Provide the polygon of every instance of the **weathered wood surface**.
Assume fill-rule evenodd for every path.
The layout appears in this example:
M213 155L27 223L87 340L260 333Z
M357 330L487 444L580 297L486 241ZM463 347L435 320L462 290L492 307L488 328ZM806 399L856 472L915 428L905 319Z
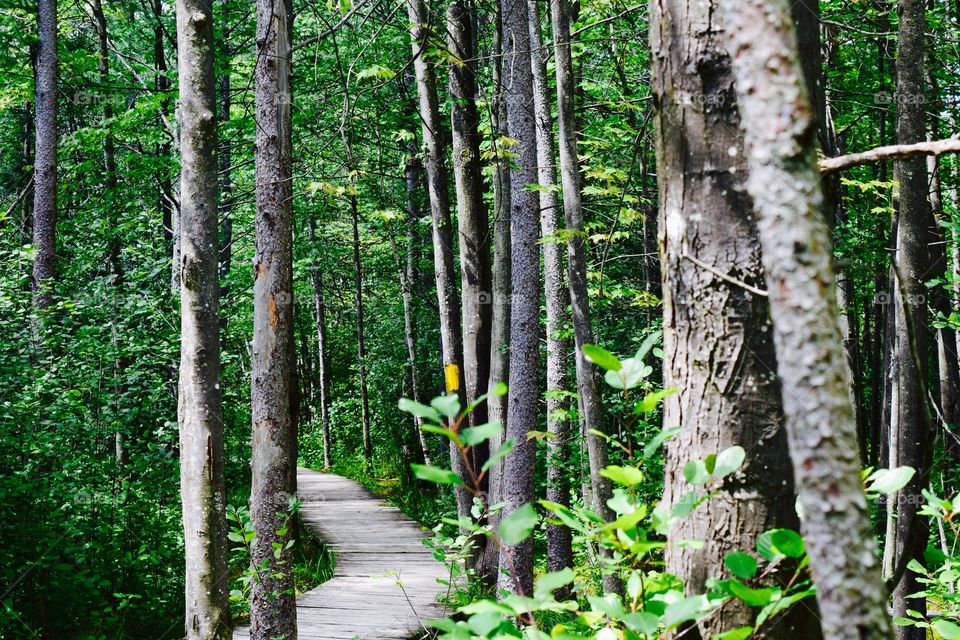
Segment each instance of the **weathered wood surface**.
M436 581L448 577L445 569L421 543L424 534L420 527L396 508L383 503L358 483L339 476L300 468L298 472L298 495L302 502L301 511L302 520L334 553L336 560L334 575L330 580L301 595L297 602L298 637L303 640L400 639L415 637L424 620L444 615L443 607L435 600L446 588ZM244 640L250 637L245 626L235 631L234 640Z

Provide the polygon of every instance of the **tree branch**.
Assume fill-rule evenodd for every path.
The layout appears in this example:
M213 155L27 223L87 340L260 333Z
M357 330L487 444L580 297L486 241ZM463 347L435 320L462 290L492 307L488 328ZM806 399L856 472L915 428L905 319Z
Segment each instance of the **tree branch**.
M960 153L960 133L950 138L933 141L928 141L912 144L882 146L860 153L821 159L818 164L821 173L830 173L847 169L856 166L889 159L897 159L925 155L939 156L948 153Z

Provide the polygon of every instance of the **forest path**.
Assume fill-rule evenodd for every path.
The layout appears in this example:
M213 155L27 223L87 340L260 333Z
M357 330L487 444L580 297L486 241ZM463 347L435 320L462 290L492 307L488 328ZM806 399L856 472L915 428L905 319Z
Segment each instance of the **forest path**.
M337 561L332 579L299 596L297 603L298 636L300 640L399 639L410 638L421 628L423 621L445 615L435 598L446 589L436 580L449 577L444 567L420 541L425 537L421 527L395 507L386 504L358 483L340 476L299 468L297 493L302 503L300 510L302 520L332 551ZM245 626L234 633L235 640L250 638Z

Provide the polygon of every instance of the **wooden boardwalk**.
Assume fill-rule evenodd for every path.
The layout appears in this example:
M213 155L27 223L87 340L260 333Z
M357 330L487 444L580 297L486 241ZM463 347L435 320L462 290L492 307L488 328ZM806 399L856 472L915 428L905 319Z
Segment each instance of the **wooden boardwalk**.
M334 575L330 580L301 595L297 602L298 636L301 640L400 639L415 637L425 619L444 616L444 610L435 600L446 588L436 581L447 577L446 570L421 543L424 534L420 527L395 507L387 505L371 494L360 484L342 477L301 468L298 472L298 496L302 502L301 518L332 551L336 559ZM247 627L235 631L234 640L249 638Z

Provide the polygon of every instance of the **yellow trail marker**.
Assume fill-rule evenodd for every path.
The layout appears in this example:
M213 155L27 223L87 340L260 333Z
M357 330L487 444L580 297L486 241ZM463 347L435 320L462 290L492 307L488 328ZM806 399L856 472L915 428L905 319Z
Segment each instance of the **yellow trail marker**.
M445 366L445 381L446 391L449 393L454 393L459 391L459 366L455 363L451 363L446 365Z

